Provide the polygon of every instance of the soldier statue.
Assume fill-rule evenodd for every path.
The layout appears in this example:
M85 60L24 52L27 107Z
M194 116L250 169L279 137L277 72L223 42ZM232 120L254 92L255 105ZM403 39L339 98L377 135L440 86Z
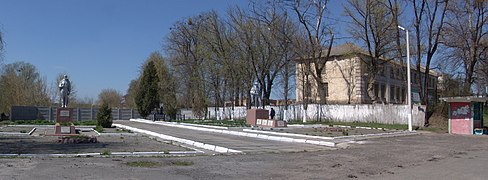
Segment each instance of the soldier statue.
M255 81L254 84L251 89L250 92L252 98L251 99L251 105L253 105L257 108L259 108L260 104L260 98L258 90L259 92L259 85L257 81Z
M62 102L61 107L66 108L68 104L69 98L69 96L71 92L71 85L67 75L64 75L64 77L60 82L58 88L59 86L61 101Z

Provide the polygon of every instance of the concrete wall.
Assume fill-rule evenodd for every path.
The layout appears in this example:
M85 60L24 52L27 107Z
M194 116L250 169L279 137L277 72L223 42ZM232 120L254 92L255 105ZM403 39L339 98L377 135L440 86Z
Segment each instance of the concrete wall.
M324 121L347 122L370 122L388 124L408 124L407 119L407 105L378 104L354 105L324 105L310 104L307 109L305 118L309 121L316 121L320 120ZM245 119L247 109L244 107L235 107L233 111L231 108L217 108L217 110L213 107L209 107L207 118L216 119ZM303 106L299 105L291 105L286 112L287 119L292 120L303 120L304 116ZM414 106L412 113L413 125L418 126L423 126L425 114L424 112L425 106ZM266 109L274 108L276 112L276 119L285 119L284 106L267 106ZM187 110L185 114L187 118L195 118L192 115L191 110Z
M11 120L49 120L54 121L56 117L56 111L57 107L45 107L23 106L13 106L12 109ZM76 121L80 121L95 120L98 112L98 108L73 108L73 119ZM141 117L136 109L120 109L112 108L112 115L113 119L118 120L128 120L132 118L141 118Z

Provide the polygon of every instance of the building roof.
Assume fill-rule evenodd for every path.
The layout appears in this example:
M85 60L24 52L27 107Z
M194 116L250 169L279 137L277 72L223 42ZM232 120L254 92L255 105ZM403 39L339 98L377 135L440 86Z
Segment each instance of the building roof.
M332 47L331 50L330 57L334 57L352 55L362 55L369 56L369 53L365 50L363 48L359 47L353 43L349 42L336 46ZM428 73L434 76L440 76L441 73L438 72L434 70L430 69ZM398 60L392 60L388 62L397 65L402 65ZM322 57L325 57L327 53L327 49L323 49L325 50L322 53ZM426 69L425 66L420 65L422 66L420 67L422 72L425 72ZM415 67L414 64L411 64L411 69L416 69L416 65ZM303 61L307 59L299 59L301 60L296 60L299 61ZM403 65L403 66L407 66L405 65Z
M332 46L330 56L339 56L351 54L367 54L365 50L359 47L352 43L348 42L347 43L333 47Z

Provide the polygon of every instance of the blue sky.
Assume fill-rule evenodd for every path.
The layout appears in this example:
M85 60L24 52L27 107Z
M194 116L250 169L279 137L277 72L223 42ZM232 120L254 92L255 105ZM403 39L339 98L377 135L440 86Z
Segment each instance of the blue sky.
M54 85L57 74L66 73L70 75L70 80L75 84L78 98L92 98L96 100L99 93L102 89L113 88L125 94L129 83L138 76L140 65L144 62L151 52L161 51L163 40L169 32L169 28L177 21L206 11L215 10L221 15L225 14L228 8L232 6L248 7L248 0L87 0L1 0L0 5L0 30L3 34L6 44L3 63L11 63L19 61L24 61L35 65L42 76L46 78L49 87ZM331 1L331 13L337 19L341 19L343 1ZM280 98L278 87L274 87L275 92L272 98Z
M30 0L2 0L0 8L0 30L3 34L6 45L4 54L3 63L10 63L18 61L25 61L36 66L41 75L45 77L49 86L53 83L59 73L69 73L71 81L75 84L78 98L96 98L102 89L113 88L124 94L130 81L137 77L140 66L152 51L161 51L162 43L172 24L183 18L195 15L205 11L216 10L221 14L226 12L228 7L237 5L247 7L247 1L214 0L210 1L192 0L176 0L172 1L154 0L44 0L40 1Z

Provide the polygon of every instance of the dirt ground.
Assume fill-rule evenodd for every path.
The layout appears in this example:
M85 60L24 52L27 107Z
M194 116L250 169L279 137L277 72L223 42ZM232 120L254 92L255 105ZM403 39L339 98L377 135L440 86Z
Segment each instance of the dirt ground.
M32 136L18 136L0 135L0 154L67 154L90 153L115 152L155 152L178 151L194 151L169 142L161 141L144 136L123 131L118 131L114 128L107 129L107 132L116 132L119 134L109 135L103 134L99 136L96 136L98 143L87 143L75 144L69 143L63 144L57 142L60 137L54 136L47 136L43 134L53 134L54 132L53 128L39 127ZM24 129L28 129L27 133L33 127L6 127L2 130L17 132ZM96 133L92 132L82 132L82 134L87 134L91 136ZM50 131L47 133L44 131Z
M487 179L486 163L488 159L488 136L466 136L442 134L426 133L420 135L386 138L375 138L352 145L345 149L328 150L313 152L287 153L262 153L233 155L199 156L152 158L121 157L105 158L0 158L0 179ZM153 162L160 165L150 167L137 167L127 166L128 162ZM177 165L176 161L191 162L185 165Z

